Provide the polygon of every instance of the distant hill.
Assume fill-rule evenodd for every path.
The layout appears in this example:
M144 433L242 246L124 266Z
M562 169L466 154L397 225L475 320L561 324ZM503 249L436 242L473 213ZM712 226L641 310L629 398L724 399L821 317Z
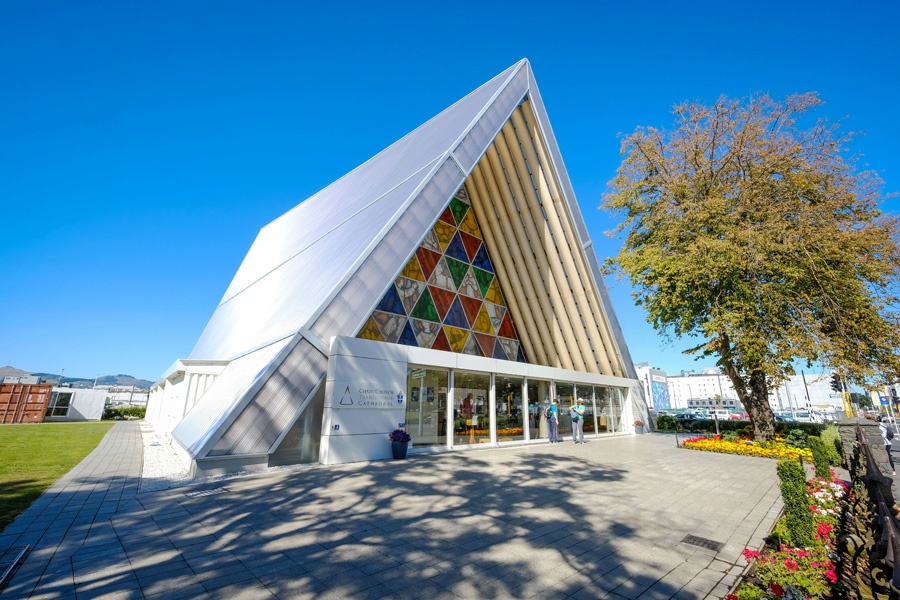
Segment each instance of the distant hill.
M147 380L139 379L127 374L119 374L117 375L108 375L96 378L97 385L107 385L127 387L133 386L137 389L149 389L153 382ZM59 382L61 376L58 374L39 372L32 372L19 369L9 366L4 367L0 367L0 379L7 377L15 377L29 375L34 375L43 377L46 382L55 384ZM63 383L78 388L89 388L93 386L94 382L94 378L69 377L67 374L63 379Z

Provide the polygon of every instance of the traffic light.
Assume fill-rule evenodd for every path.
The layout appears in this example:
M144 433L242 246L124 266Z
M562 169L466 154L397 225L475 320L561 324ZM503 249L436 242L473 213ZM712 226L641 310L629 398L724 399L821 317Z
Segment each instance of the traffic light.
M831 376L830 386L832 390L839 393L842 389L841 381L839 375L835 373Z

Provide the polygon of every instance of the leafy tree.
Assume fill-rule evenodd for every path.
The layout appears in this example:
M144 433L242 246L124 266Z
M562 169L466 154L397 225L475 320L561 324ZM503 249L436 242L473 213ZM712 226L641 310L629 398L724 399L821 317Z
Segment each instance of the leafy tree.
M676 106L674 129L639 128L622 141L623 162L604 197L603 207L625 213L618 231L627 233L622 250L607 266L618 265L631 279L637 304L647 309L649 322L663 334L696 338L699 344L685 352L717 357L749 414L757 440L774 436L774 418L767 401L769 388L791 374L798 359L831 367L858 383L882 374L900 380L900 320L895 309L900 259L896 217L884 215L877 209L883 183L873 171L857 170L857 159L846 152L853 134L838 134L838 126L820 119L803 130L797 121L821 103L815 92L775 101L765 94L741 101L721 97L712 107L690 102Z

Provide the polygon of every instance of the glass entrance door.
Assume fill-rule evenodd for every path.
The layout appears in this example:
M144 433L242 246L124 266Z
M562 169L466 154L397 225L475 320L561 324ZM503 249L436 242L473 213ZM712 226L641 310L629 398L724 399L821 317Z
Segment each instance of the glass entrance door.
M464 445L490 442L490 419L489 404L490 374L460 372L454 371L454 430L453 445Z
M447 444L447 425L446 421L447 409L448 371L413 367L408 367L406 429L411 436L413 447L441 446Z

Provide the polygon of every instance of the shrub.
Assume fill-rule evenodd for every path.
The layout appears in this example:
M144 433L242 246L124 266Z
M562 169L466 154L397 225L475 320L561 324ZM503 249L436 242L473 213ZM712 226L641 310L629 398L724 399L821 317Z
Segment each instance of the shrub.
M808 446L812 453L816 476L825 479L830 478L830 462L828 454L820 438L816 436L809 436L808 441Z
M781 492L785 508L785 522L790 538L797 547L803 548L813 545L813 519L809 504L806 488L806 480L804 470L799 461L791 459L781 459L777 464L777 471L780 481Z
M831 465L840 465L842 461L843 452L841 439L839 430L836 425L830 424L824 428L820 434L820 438L822 443L823 448L827 455Z
M802 448L808 447L808 434L804 431L800 429L792 429L787 436L785 440L785 444L791 447Z
M783 516L777 520L773 529L767 540L767 542L770 546L777 547L784 545L791 547L793 546L790 536L790 533L787 527L786 518Z
M729 442L738 442L740 438L739 434L734 431L727 431L721 434L722 439Z
M673 416L669 415L659 415L656 420L656 426L658 430L668 431L675 430L677 426L677 421Z
M102 420L144 419L146 411L146 406L128 406L126 407L109 407L104 409L102 416Z

